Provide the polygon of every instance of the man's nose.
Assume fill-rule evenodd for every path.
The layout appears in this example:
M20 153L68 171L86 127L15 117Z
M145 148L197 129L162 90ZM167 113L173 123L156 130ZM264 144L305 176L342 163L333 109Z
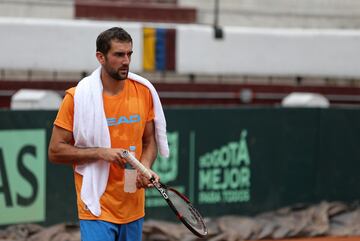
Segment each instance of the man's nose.
M126 55L125 56L123 60L123 64L129 64L130 62L130 57Z

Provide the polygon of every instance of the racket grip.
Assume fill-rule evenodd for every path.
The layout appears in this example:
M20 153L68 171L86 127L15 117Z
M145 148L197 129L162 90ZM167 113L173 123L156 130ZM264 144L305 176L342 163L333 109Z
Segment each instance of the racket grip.
M152 177L152 175L150 172L140 161L136 159L136 157L132 155L129 151L125 150L120 153L120 154L122 158L126 159L126 161L130 163L130 165L134 167L137 170L143 175L149 179L153 178Z

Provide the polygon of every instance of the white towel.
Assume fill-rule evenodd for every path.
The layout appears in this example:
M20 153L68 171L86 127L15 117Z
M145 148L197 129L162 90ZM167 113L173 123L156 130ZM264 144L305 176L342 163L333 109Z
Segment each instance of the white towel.
M156 90L152 84L146 79L140 76L130 72L129 71L128 78L136 81L146 86L150 91L152 95L154 109L155 115L154 119L155 127L155 134L156 140L160 154L165 157L169 157L169 150L166 132L166 121L163 110L161 102Z
M80 147L103 147L110 148L111 144L109 131L103 105L103 100L102 96L103 88L100 77L101 73L101 67L99 67L89 76L81 80L78 84L75 90L74 101L74 118L73 133L75 141L75 146ZM105 191L108 179L110 166L108 162L103 160L98 161L76 166L75 171L83 176L81 195L82 200L94 216L101 216L100 198ZM166 122L161 103L158 95L154 87L148 80L138 75L129 72L128 78L138 82L148 87L152 95L154 107L155 116L154 120L155 124L155 135L160 154L165 157L169 157L169 151L166 130Z

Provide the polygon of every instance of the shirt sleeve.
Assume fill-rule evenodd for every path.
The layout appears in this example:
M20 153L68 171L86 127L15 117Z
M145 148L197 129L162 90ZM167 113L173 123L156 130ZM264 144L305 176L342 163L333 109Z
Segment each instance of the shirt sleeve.
M74 92L74 88L73 88L66 91L66 94L59 109L57 116L54 122L54 125L58 126L71 132L73 132L73 125L74 105L74 97L73 99Z

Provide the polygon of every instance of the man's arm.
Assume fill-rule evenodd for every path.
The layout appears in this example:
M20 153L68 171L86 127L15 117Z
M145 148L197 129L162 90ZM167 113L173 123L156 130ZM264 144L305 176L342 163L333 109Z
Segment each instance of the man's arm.
M90 162L100 160L104 160L109 162L113 162L121 164L124 163L120 156L119 151L123 149L116 149L96 147L92 148L79 148L72 145L73 136L71 132L55 125L53 129L52 134L49 145L48 152L48 156L50 161L55 163L70 164L82 164L86 162Z
M150 169L157 156L157 146L155 136L155 130L154 121L150 121L146 123L146 124L144 132L142 139L142 145L143 145L141 158L140 159L144 166Z
M154 120L147 122L145 128L144 133L142 139L142 143L143 147L142 150L142 154L140 160L145 167L147 167L157 182L158 180L159 182L159 177L156 173L151 170L151 167L157 156L157 146L155 136L155 131ZM139 188L144 187L150 187L153 185L146 178L140 175L139 174L137 185Z

